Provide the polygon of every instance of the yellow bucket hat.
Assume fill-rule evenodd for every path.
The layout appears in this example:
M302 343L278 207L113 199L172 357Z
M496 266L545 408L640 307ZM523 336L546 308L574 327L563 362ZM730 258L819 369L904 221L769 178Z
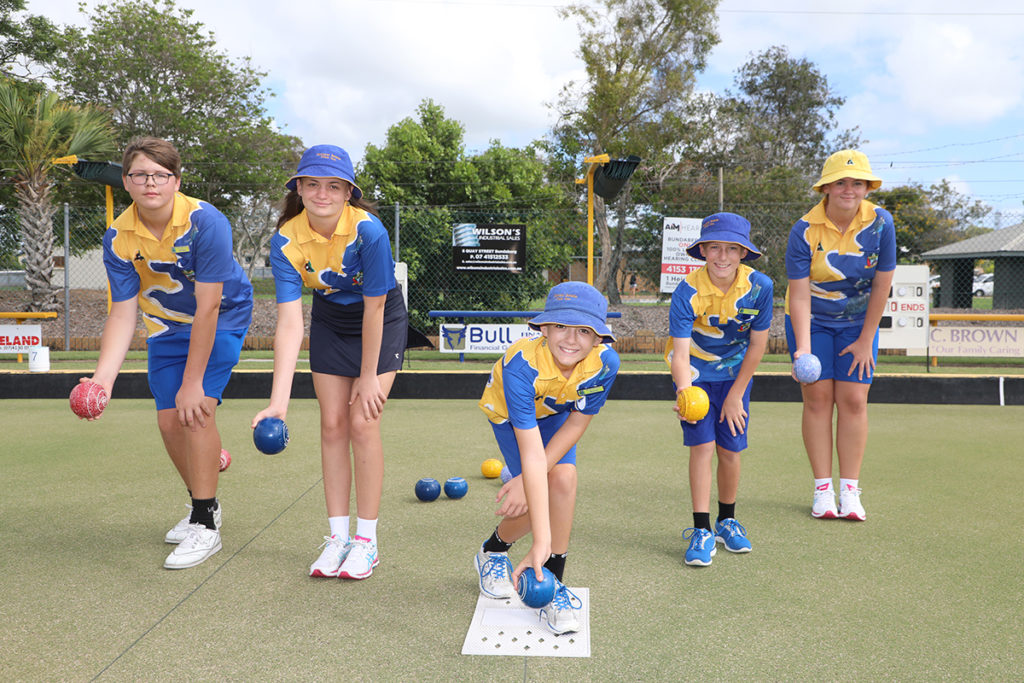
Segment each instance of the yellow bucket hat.
M825 162L820 179L812 186L815 191L821 192L823 186L844 178L852 178L868 181L868 191L877 190L882 184L882 180L873 174L867 155L855 150L842 150L832 154Z

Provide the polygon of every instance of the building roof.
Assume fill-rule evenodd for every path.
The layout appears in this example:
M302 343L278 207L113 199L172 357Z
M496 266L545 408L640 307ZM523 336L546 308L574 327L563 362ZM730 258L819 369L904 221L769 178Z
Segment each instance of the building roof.
M932 260L974 258L990 258L1010 256L1019 256L1024 257L1024 222L1015 225L993 231L934 249L923 253L922 258Z

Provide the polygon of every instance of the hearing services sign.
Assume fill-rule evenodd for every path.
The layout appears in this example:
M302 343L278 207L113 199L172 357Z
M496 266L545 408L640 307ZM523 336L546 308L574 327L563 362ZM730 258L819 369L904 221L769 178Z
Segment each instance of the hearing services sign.
M693 218L687 218L665 217L663 221L663 240L661 269L660 292L665 293L672 293L686 275L700 268L704 262L693 258L685 251L694 241L699 239L701 227L701 219Z

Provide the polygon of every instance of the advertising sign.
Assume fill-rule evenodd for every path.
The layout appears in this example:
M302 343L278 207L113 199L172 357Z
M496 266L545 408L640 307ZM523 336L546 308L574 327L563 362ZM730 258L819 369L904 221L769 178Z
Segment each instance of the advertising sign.
M679 218L665 217L663 223L663 241L660 286L660 291L664 293L672 293L680 281L689 273L698 269L703 265L703 261L690 257L686 252L686 248L699 238L701 226L701 219L693 218Z
M34 347L40 346L42 342L41 325L0 325L0 353L26 353Z
M441 352L456 353L502 353L515 342L524 337L540 334L525 324L441 324L439 331L439 344Z
M455 271L504 271L516 273L522 273L525 267L526 257L526 225L500 224L483 224L463 223L453 227L452 235L453 267Z
M963 356L1024 358L1024 327L1009 327L971 326L967 325L949 326L944 325L930 328L929 353L934 356Z

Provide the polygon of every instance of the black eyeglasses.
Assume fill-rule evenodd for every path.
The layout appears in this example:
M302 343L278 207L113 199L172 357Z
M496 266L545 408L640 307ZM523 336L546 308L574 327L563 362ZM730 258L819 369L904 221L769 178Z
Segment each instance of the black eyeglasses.
M129 173L126 177L130 179L133 184L138 185L145 185L148 179L152 178L155 185L165 185L176 174L166 173Z

